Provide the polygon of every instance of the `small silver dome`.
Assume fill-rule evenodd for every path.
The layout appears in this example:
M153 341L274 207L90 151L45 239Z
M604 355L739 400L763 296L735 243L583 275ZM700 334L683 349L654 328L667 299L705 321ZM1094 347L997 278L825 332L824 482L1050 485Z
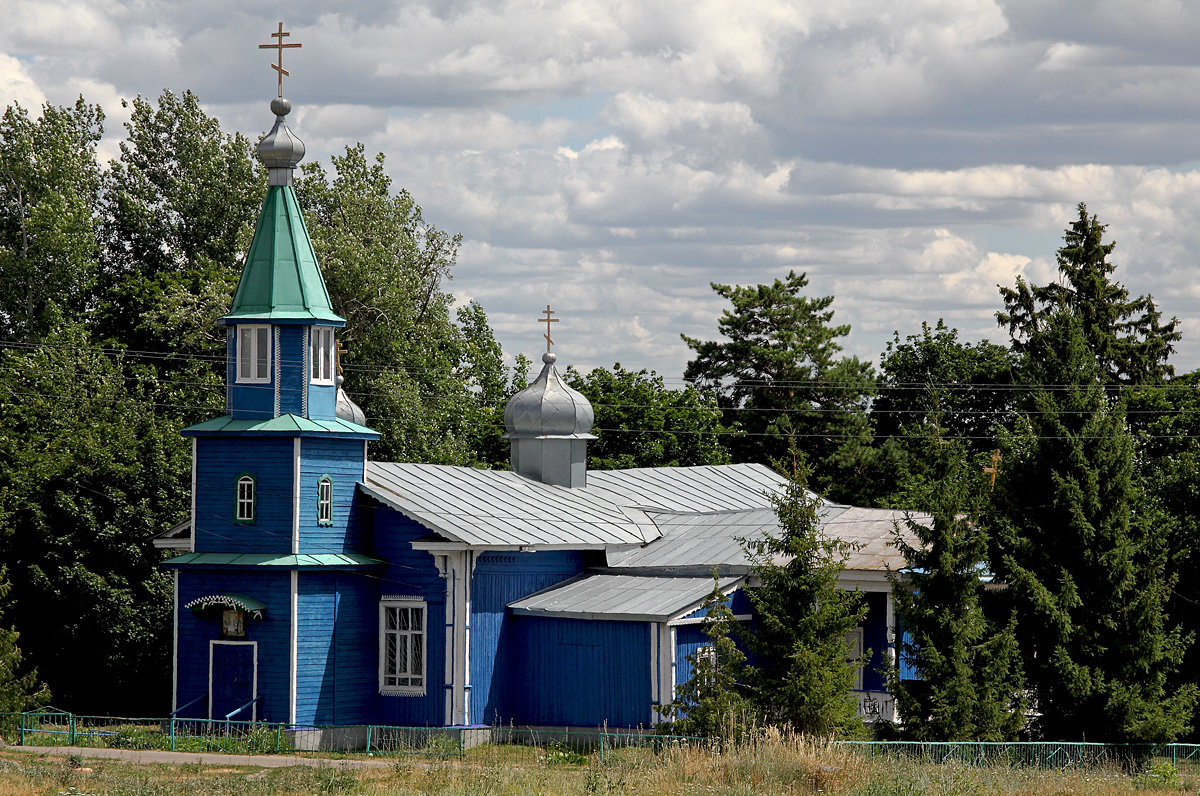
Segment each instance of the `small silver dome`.
M365 413L356 403L352 401L342 388L343 377L339 374L337 378L337 388L335 410L335 417L366 427L366 420Z
M275 123L272 129L259 143L257 147L258 158L271 172L270 184L291 184L291 170L303 159L305 152L305 145L288 127L285 118L291 109L291 104L286 98L279 97L271 101L271 109L276 115ZM276 169L285 170L277 173Z
M542 355L544 366L539 375L526 389L513 396L506 405L504 419L507 433L505 437L510 439L551 437L573 439L596 439L590 432L594 422L593 408L587 398L563 382L554 365L556 356L548 352Z

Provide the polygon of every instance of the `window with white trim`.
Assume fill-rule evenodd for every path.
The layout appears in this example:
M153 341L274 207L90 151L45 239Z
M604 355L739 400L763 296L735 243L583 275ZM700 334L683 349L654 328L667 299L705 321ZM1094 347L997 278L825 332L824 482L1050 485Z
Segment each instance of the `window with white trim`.
M248 475L243 475L238 479L236 493L235 520L239 522L253 522L255 513L255 479Z
M332 525L332 482L330 477L326 475L321 477L318 483L318 498L317 502L318 510L318 524L323 525Z
M426 606L424 601L414 600L382 600L379 607L379 689L382 694L424 695L426 687Z
M311 379L312 383L330 384L334 383L336 364L336 352L334 346L334 328L315 326L310 328L310 345Z
M237 381L241 383L265 383L270 381L271 340L271 327L264 325L239 325L237 329Z
M862 658L863 652L864 630L860 627L846 633L844 638L847 651L847 660L854 665L854 679L853 690L861 691L864 687Z

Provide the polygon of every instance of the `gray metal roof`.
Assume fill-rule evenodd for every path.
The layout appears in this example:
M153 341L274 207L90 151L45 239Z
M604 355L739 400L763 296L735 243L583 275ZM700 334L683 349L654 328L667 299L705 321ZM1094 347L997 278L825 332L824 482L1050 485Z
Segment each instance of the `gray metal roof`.
M612 574L595 574L573 580L508 604L513 613L560 618L595 619L617 621L664 621L694 609L713 590L713 577L654 577ZM726 577L719 580L720 589L726 591L740 581L740 577Z
M781 494L787 483L786 479L763 465L753 464L686 467L639 468L625 470L589 471L587 491L622 505L663 512L690 513L729 511L771 507L769 495Z
M449 540L475 546L596 547L612 544L640 544L657 537L660 533L643 513L624 509L585 490L544 484L508 471L492 471L463 467L422 464L367 462L362 491Z
M919 542L906 523L906 515L921 524L928 525L932 520L928 514L911 514L898 510L847 507L843 513L831 519L822 526L826 534L856 545L858 549L851 552L845 566L847 571L879 571L889 568L897 571L907 566L903 556L892 544L894 530L898 526L903 537L910 545L917 546Z

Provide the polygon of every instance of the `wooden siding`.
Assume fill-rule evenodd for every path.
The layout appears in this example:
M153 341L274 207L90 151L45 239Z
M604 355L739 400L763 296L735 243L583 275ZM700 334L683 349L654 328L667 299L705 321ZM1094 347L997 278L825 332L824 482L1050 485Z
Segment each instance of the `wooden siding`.
M372 655L377 643L377 587L374 579L360 573L316 573L300 572L298 586L297 721L302 724L355 724L373 721L377 688L376 662Z
M574 551L541 551L532 553L510 552L490 552L479 555L472 579L470 638L470 724L503 723L506 719L503 709L504 693L518 691L525 679L525 671L514 664L512 618L506 610L507 604L565 580L583 571L582 553Z
M318 553L365 552L357 520L351 533L352 519L357 519L353 510L357 490L356 485L363 477L363 441L356 439L304 437L301 442L300 511L300 530L299 553ZM332 525L318 525L318 482L328 474L332 483Z
M197 447L195 551L200 552L262 553L290 554L292 533L293 443L292 438L236 437L198 437ZM256 478L256 510L254 523L234 522L234 512L237 480L244 473Z
M305 327L300 325L283 325L278 327L280 378L280 414L289 414L304 415L304 393L307 388L309 374L305 366L307 358Z
M183 570L179 575L178 706L182 706L208 692L209 641L220 638L220 619L199 619L183 606L192 599L211 594L236 593L257 599L265 604L265 617L262 621L246 620L246 640L258 642L258 693L261 697L257 714L259 721L288 722L289 682L290 578L288 572L259 573L250 582L244 573L229 571L209 571ZM207 702L202 702L186 713L188 717L207 717Z
M863 621L863 648L871 653L869 660L864 661L863 678L864 689L868 691L887 691L886 677L883 673L887 658L886 617L886 592L871 592L863 595L869 611Z
M519 687L509 694L504 714L515 724L583 726L594 727L606 722L611 727L648 726L652 719L649 649L651 625L643 622L618 622L512 616L516 665L523 674Z
M274 374L272 370L272 381L264 383L256 383L240 384L235 381L228 389L229 399L229 413L236 420L262 420L274 417Z
M445 582L438 574L432 555L424 551L413 551L411 541L428 536L428 530L403 516L368 499L363 511L373 515L374 549L370 553L390 563L378 581L373 617L377 617L378 598L387 595L415 597L426 600L428 629L426 652L427 687L423 696L382 695L378 693L377 672L379 649L377 631L367 649L362 654L375 682L376 714L380 723L408 726L442 726L445 719Z
M332 385L311 384L311 381L308 385L308 417L317 420L330 420L335 419L337 387Z
M695 653L698 649L711 643L705 632L702 624L690 625L675 627L675 669L674 684L676 689L690 680L693 673L693 663L687 658Z

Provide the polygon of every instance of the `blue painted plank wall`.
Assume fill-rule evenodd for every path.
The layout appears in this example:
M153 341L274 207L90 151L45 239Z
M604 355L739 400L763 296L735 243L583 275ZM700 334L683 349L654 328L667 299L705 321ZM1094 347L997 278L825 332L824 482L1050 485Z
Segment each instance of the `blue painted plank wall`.
M196 551L201 552L273 553L291 553L292 518L293 442L290 437L197 437L196 492ZM256 478L256 514L254 523L246 524L234 522L237 481L245 473Z
M298 325L285 325L278 327L280 383L280 414L304 415L304 400L309 378L305 362L307 352L305 327Z
M298 614L299 626L297 653L298 669L297 722L309 724L353 724L373 721L377 686L377 661L374 655L377 632L377 589L374 579L365 573L347 572L330 573L300 572L298 587Z
M363 508L370 517L373 527L373 555L390 563L376 584L376 600L385 594L425 599L427 606L428 628L426 669L429 681L424 696L402 696L380 695L376 687L376 714L380 723L414 726L443 726L445 714L445 581L439 576L432 556L428 552L411 550L411 541L429 536L428 530L396 512L365 498ZM373 675L377 671L379 648L377 634L369 644L369 657Z
M694 655L698 649L711 643L704 631L702 624L675 627L675 634L676 643L675 650L675 676L674 680L676 688L691 680L693 669L692 662L688 660L688 656Z
M182 569L179 575L179 592L178 707L208 692L209 641L221 638L219 619L199 619L182 606L193 599L210 594L236 593L251 597L265 603L265 620L247 622L247 641L258 641L258 693L262 698L257 716L261 720L284 722L288 720L290 621L290 575L287 571L256 572L252 575L246 572ZM189 717L207 717L206 702L191 710Z
M363 539L360 533L350 533L357 484L364 477L364 442L360 440L335 438L305 437L301 441L300 518L300 553L323 553L364 552ZM332 483L332 525L318 525L318 482L328 474Z
M887 659L886 616L886 594L870 592L864 595L868 610L867 616L863 620L864 639L863 644L871 653L870 659L865 662L863 674L864 689L870 691L886 691L886 677L883 672Z
M504 723L503 707L507 694L517 695L524 686L526 673L512 660L513 637L511 616L505 607L511 602L570 578L583 570L583 556L578 551L541 551L532 553L510 552L490 552L479 555L472 580L472 599L470 651L470 720L472 724Z
M736 615L752 614L752 604L744 588L737 588L726 601L732 612ZM681 617L686 619L703 618L706 614L705 608L701 607Z
M622 622L557 619L517 615L513 620L517 664L525 674L522 694L512 699L504 711L514 724L579 726L596 727L606 722L613 727L648 726L652 719L649 648L650 624L642 622Z

